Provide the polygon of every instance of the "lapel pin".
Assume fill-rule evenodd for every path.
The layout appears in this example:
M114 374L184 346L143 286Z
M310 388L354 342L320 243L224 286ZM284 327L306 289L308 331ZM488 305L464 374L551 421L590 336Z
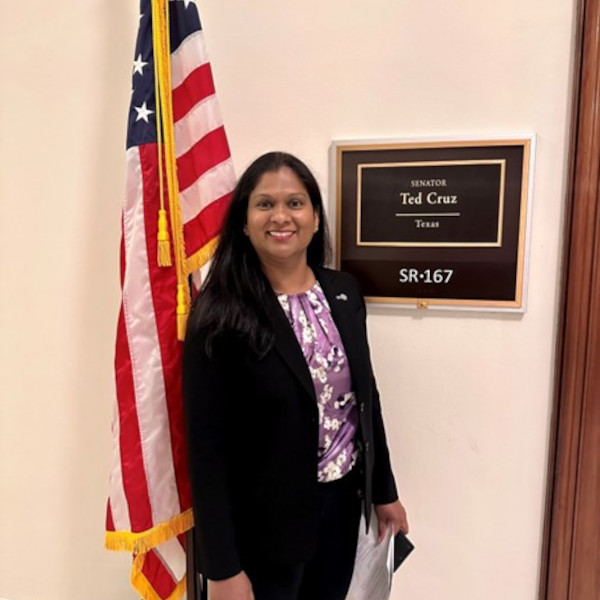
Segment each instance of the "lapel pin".
M336 295L336 299L344 301L347 301L348 299L348 297L343 293Z

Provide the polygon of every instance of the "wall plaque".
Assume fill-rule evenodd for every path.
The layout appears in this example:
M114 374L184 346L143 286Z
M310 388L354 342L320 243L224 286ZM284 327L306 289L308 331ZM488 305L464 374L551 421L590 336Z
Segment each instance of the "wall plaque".
M449 306L470 308L524 310L524 285L526 261L527 222L534 136L516 138L458 141L365 142L334 142L332 149L332 173L336 199L336 262L338 267L354 274L360 281L368 301L407 304L423 308Z

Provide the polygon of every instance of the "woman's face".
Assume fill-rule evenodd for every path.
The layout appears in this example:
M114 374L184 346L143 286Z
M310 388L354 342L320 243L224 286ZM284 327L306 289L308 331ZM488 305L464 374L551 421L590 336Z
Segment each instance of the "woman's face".
M306 263L306 252L319 223L319 217L312 204L308 192L293 170L288 167L283 167L276 171L264 173L249 197L245 230L262 264L284 265L293 266L299 261Z

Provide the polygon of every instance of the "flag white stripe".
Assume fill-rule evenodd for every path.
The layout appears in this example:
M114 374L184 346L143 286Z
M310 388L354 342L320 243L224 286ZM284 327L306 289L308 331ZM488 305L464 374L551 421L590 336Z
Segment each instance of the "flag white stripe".
M180 193L180 203L182 214L183 222L186 223L197 217L200 212L214 201L224 196L235 188L235 174L232 159L228 158L203 174L196 182L181 192Z
M203 32L199 30L190 35L184 40L176 51L171 54L171 85L173 90L180 85L197 67L209 62L204 40Z
M123 481L120 445L120 423L118 407L116 401L113 406L112 428L113 440L113 467L110 476L110 505L113 522L116 531L129 531L131 526L128 503L126 497Z
M195 271L191 273L192 282L195 288L195 291L201 290L202 282L206 279L213 259L209 259L204 265Z
M216 95L211 95L197 104L183 117L174 126L176 156L179 157L187 152L200 140L209 133L223 125L223 121Z
M130 354L145 472L154 524L168 520L180 512L172 454L168 414L159 339L155 319L147 252L144 218L144 204L141 165L138 147L127 150L128 172L129 176L128 191L123 216L126 259L126 270L123 285L123 305L127 337L130 342Z

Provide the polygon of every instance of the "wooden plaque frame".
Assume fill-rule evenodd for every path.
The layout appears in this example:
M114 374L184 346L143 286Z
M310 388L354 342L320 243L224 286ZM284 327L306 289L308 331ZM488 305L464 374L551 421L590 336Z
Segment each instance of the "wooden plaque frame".
M418 308L452 308L525 312L526 288L535 135L523 135L480 139L334 141L331 150L331 182L335 197L335 214L336 267L354 274L361 282L367 301Z

